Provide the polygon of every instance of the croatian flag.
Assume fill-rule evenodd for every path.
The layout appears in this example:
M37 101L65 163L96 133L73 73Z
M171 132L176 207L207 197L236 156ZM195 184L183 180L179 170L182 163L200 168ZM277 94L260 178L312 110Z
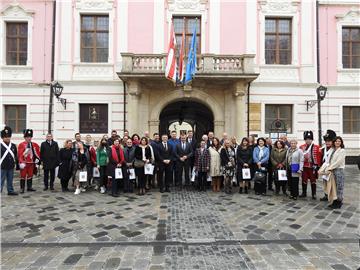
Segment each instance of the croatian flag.
M177 68L175 51L176 49L176 41L173 24L172 22L171 24L170 39L169 44L167 58L166 62L165 75L166 78L176 83Z
M196 70L196 56L197 52L196 31L196 25L194 26L193 35L191 41L188 57L188 59L186 67L185 84L191 81L192 81L194 74L195 76Z
M179 71L178 81L181 85L183 83L184 79L185 64L184 57L185 39L185 28L182 34L182 42L180 50L179 61Z

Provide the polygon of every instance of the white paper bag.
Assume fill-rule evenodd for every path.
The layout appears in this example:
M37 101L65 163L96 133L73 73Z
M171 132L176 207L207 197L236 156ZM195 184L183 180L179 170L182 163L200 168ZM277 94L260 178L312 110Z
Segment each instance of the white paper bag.
M58 165L55 169L55 177L59 176L58 175L59 167Z
M195 182L195 181L197 174L195 170L195 169L194 167L192 171L191 182Z
M122 179L123 178L122 169L120 168L116 168L115 171L115 179Z
M207 182L211 182L212 181L212 177L209 175L208 174L207 181Z
M79 174L79 182L87 182L87 171L80 171Z
M98 168L96 167L94 167L93 170L93 177L95 178L99 178L100 177L100 173Z
M144 167L145 175L152 175L154 171L154 168L155 166L149 163L146 163Z
M326 181L329 181L330 177L330 173L329 175L322 175L322 179Z
M243 180L247 179L251 179L251 175L250 168L243 168L242 171L242 178Z
M233 184L234 183L237 183L237 178L235 173L232 179Z
M285 181L289 180L287 178L286 170L278 170L278 181Z
M129 179L132 180L136 179L135 169L129 169Z

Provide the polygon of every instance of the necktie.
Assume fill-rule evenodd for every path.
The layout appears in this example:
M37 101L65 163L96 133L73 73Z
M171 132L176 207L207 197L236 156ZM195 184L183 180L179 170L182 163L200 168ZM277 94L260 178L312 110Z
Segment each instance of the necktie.
M164 147L167 152L167 145L168 144L164 143Z
M185 150L185 143L183 143L183 150Z

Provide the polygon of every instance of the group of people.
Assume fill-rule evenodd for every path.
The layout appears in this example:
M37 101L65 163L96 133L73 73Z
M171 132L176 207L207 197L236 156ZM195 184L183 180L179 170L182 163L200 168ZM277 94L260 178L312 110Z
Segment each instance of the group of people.
M75 140L68 139L64 142L64 146L61 150L51 134L47 134L46 140L39 145L32 141L33 131L29 129L24 130L24 141L17 146L11 142L12 131L10 127L5 127L1 132L1 192L6 178L8 195L18 195L13 189L13 177L15 168L20 170L20 192L33 191L32 180L41 163L44 171L44 190L53 190L56 176L60 179L62 192L70 191L69 186L70 178L76 195L93 187L101 193L107 193L115 197L119 196L119 191L132 192L137 188L139 196L157 185L161 193L170 191L171 185L181 189L185 187L195 187L200 191L206 191L209 182L214 193L223 189L225 193L230 194L233 188L239 186L238 192L247 194L251 188L251 183L255 182L253 188L256 195L266 195L267 190L274 191L275 195L279 195L281 190L284 195L295 200L300 197L307 197L307 185L310 181L312 199L316 199L316 181L320 175L324 183L324 196L321 201L331 201L330 208L340 208L343 200L345 153L343 139L330 129L324 136L325 146L321 148L313 142L313 131L304 131L304 144L299 146L295 139L288 141L285 135L274 142L269 138L244 137L238 145L235 137L229 139L225 132L220 141L213 132L203 135L200 142L196 141L192 130L182 133L178 139L176 131L172 131L170 135L154 133L151 139L148 131L141 137L137 134L130 136L126 130L122 139L114 129L109 139L106 134L98 141L93 141L91 136L87 134L83 142L80 133L75 133ZM299 196L299 183L301 177L303 193Z

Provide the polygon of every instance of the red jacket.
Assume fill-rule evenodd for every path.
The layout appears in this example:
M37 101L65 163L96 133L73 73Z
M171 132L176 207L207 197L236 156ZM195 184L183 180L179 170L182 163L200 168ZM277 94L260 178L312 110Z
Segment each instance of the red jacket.
M29 144L25 141L18 145L18 157L19 163L35 163L36 160L40 160L40 148L38 144L34 142L31 142L31 143L33 150L32 152L30 147L30 149L26 151L28 145Z
M94 167L96 163L96 151L94 147L90 147L89 150L89 152L91 163Z
M313 166L317 166L320 167L321 165L321 155L320 148L318 145L314 144L312 145L312 149L308 150L310 151L308 153L307 150L308 145L304 144L300 146L300 148L304 154L304 167L311 168L313 168Z

